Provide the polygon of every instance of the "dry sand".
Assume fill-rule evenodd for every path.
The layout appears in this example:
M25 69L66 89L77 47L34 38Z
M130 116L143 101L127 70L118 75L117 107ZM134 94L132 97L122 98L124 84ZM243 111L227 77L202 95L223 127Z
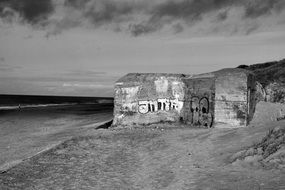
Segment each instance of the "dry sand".
M285 171L284 152L281 147L276 150L274 159L278 157L279 162L271 163L269 157L262 159L253 159L256 153L237 156L240 152L249 151L260 146L270 129L285 130L285 121L268 121L257 123L246 128L232 129L211 129L169 128L172 126L159 125L146 128L106 130L102 129L98 130L89 129L88 136L77 137L66 141L62 144L23 162L0 175L0 189L104 189L108 190L117 189L193 189L197 190L229 189L249 190L260 189L285 189ZM284 146L284 141L280 141L278 146ZM262 114L259 109L257 114Z

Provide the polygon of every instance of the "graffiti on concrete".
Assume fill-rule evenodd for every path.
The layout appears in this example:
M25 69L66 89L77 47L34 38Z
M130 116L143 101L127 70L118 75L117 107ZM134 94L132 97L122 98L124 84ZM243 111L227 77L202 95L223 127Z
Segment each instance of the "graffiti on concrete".
M206 127L210 127L212 126L213 118L211 113L209 113L209 100L205 97L201 98L197 97L192 97L191 102L191 108L192 120L192 124L197 125L201 125Z
M164 98L162 99L158 99L153 101L151 100L143 101L139 101L138 104L139 105L138 108L139 113L145 114L149 112L156 112L160 110L164 111L177 110L179 113L183 106L183 101L179 101L178 99L168 99Z

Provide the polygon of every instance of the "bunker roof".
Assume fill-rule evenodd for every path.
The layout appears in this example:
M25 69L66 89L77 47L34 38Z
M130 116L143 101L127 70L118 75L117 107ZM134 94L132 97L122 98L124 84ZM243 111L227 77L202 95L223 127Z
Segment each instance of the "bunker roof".
M224 68L226 69L217 70L219 71L214 71L213 74L218 75L234 74L244 74L248 76L249 75L254 75L254 73L248 70L239 68Z
M238 75L242 75L246 76L250 75L254 75L254 73L250 71L244 69L236 68L225 68L220 70L208 73L204 73L195 75L188 75L184 78L186 79L190 79L205 78L210 78L222 76L229 75L234 77L234 76Z
M128 83L137 82L141 82L149 80L153 80L151 79L159 77L174 78L182 78L186 76L187 75L181 74L163 73L130 73L120 78L116 83Z
M244 69L236 68L227 68L208 73L199 74L195 75L175 74L171 73L130 73L122 77L118 80L117 79L116 84L124 84L129 83L127 84L134 83L141 83L145 81L154 80L152 79L160 77L173 78L187 79L202 78L209 78L223 76L228 75L232 75L233 77L237 75L246 76L250 75L254 75L254 73L250 71Z

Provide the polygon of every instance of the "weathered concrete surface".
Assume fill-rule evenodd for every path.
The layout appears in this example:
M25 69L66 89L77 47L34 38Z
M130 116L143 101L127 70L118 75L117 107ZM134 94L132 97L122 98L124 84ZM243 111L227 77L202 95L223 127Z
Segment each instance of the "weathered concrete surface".
M205 127L211 127L213 122L214 114L215 87L215 79L214 77L202 78L197 78L189 77L191 78L186 78L183 80L186 86L185 93L184 116L184 121L189 124L194 125L201 125Z
M216 72L197 75L167 74L143 73L145 74L131 73L118 80L115 86L115 91L114 126L145 125L162 122L182 122L194 126L212 127L214 123L223 123L232 125L234 127L246 126L252 118L255 108L255 78L253 74L248 71L241 69L224 69Z
M115 96L114 119L113 125L126 125L141 124L146 125L161 122L178 122L181 116L184 103L184 84L182 80L183 75L175 74L134 74L129 74L117 81L115 88Z
M225 69L220 71L216 72L216 79L215 84L216 88L215 99L215 123L225 123L230 124L233 126L246 126L253 115L255 104L255 98L254 94L255 90L255 80L251 74L241 69Z

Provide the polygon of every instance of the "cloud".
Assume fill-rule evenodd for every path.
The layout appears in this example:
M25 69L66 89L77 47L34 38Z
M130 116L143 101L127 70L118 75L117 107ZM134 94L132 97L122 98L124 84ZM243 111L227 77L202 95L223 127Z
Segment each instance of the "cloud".
M129 29L132 35L134 36L138 36L142 34L154 32L161 28L162 28L163 25L158 22L146 22L144 21L138 24L131 24L129 25Z
M147 8L146 3L140 0L139 2L128 0L65 0L62 7L57 7L55 15L55 19L51 19L49 28L48 35L58 34L65 30L67 30L76 27L80 27L85 26L89 27L98 28L102 26L107 26L111 27L114 31L121 31L121 25L136 19L135 17L142 12L146 11Z
M219 11L216 17L216 21L218 22L226 20L228 17L228 10L224 10L220 12Z
M272 22L264 23L262 19L270 17L283 17L279 15L284 11L285 5L285 0L155 0L78 0L40 0L24 0L20 1L14 0L2 0L0 6L1 17L4 18L14 14L19 14L23 20L32 25L42 24L48 32L47 36L59 34L64 31L77 27L86 27L95 29L102 27L119 32L124 31L136 36L152 33L166 29L170 29L174 33L186 32L190 30L200 33L202 30L206 33L221 31L226 31L230 34L237 33L249 34L267 25L272 27ZM282 23L282 18L275 18L281 20L275 25ZM201 28L200 24L207 25ZM232 12L238 12L239 14L232 14Z
M184 30L183 26L179 23L178 23L174 25L173 24L173 28L175 33L179 33L183 31Z
M228 12L237 9L241 9L240 15L235 15L240 19L230 25L236 25L240 22L246 25L252 24L246 21L249 19L253 19L264 16L268 16L273 14L277 14L283 11L285 6L285 2L282 0L184 0L172 1L170 0L165 2L158 5L151 10L150 18L148 20L135 25L136 27L131 28L131 32L136 36L147 33L153 32L161 29L165 26L174 23L178 20L183 22L186 27L190 28L194 25L198 23L202 23L206 20L209 20L214 14L215 18L213 21L213 24L207 23L208 28L212 30L212 26L215 27L214 25L219 24L230 18ZM247 29L242 32L248 34L258 28L255 23L254 26L250 26L249 25L250 30ZM244 26L243 28L247 28L248 26Z
M208 13L212 11L217 11L225 8L242 7L245 11L244 17L248 17L252 18L257 17L268 14L270 14L273 12L280 11L284 9L285 3L283 0L182 0L178 1L170 0L166 2L159 5L153 9L153 17L160 18L166 16L173 18L180 18L185 20L189 22L200 20L204 14Z
M272 14L272 12L279 12L284 8L285 4L285 2L282 0L259 0L255 1L248 1L248 2L245 7L245 13L244 17L251 18L256 18L260 16Z
M79 0L67 0L66 5L74 8L75 9L82 11L82 16L90 20L90 22L95 23L93 24L99 25L110 22L119 22L125 19L124 18L124 17L128 17L129 14L134 14L132 13L136 10L136 6L130 2L118 1L117 2L108 0L85 1Z
M33 25L37 24L42 23L47 20L49 15L53 13L54 9L54 5L52 1L53 0L2 0L0 2L0 16L5 19L10 20L11 20L11 17L16 16L14 15L18 14L22 21L30 24Z

